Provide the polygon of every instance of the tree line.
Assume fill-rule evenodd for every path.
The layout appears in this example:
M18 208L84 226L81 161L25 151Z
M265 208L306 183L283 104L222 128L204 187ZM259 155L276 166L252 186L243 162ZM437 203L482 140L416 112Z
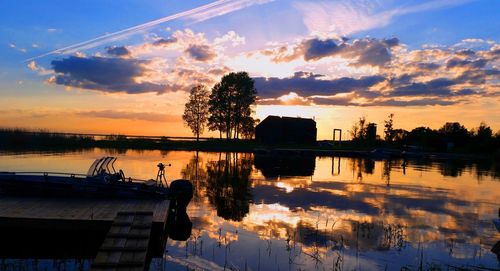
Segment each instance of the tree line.
M207 126L209 131L219 131L219 138L233 139L246 138L244 139L252 138L255 132L255 126L258 120L253 118L254 111L253 107L256 102L257 91L254 86L254 80L245 72L232 72L222 77L220 81L214 85L210 92L205 85L197 85L191 89L188 101L185 105L183 117L184 122L191 130L198 140L200 136Z
M386 143L386 145L401 146L405 145L418 147L424 149L439 151L445 151L453 149L464 150L474 152L496 152L500 147L500 131L494 134L492 129L485 122L481 122L479 126L470 130L458 122L447 122L438 129L434 129L423 126L415 128L409 131L399 128L394 128L394 114L390 114L384 122L383 138L376 135L376 124L367 122L366 118L362 117L354 123L352 129L349 131L354 142L366 144Z

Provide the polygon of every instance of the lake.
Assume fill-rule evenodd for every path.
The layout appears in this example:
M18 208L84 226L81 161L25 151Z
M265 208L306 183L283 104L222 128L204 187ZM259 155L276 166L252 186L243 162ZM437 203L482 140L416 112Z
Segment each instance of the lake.
M172 165L166 169L167 180L182 178L191 180L195 188L195 195L188 208L188 214L193 225L190 238L186 241L168 240L163 258L152 259L150 270L403 270L453 270L458 267L476 270L495 270L500 268L499 257L492 252L493 246L500 246L500 236L491 221L498 216L500 204L500 164L487 161L477 163L460 161L376 160L359 158L306 156L290 154L274 155L239 153L198 153L187 151L148 151L91 149L86 151L63 153L0 153L0 171L47 171L85 173L94 159L103 156L118 156L115 167L123 169L125 175L143 179L156 178L158 161ZM90 259L4 259L0 260L0 270L88 270Z

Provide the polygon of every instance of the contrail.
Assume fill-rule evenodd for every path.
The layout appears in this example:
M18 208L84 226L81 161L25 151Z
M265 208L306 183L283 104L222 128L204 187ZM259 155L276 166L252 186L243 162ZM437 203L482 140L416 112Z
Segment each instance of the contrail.
M209 19L256 4L263 4L275 0L262 0L258 1L252 0L217 0L217 1L198 7L161 18L122 30L116 32L110 33L85 41L48 52L44 54L24 60L25 62L29 61L50 55L57 54L71 54L83 49L89 49L110 41L117 40L138 32L143 31L163 23L177 19L184 18L194 18L197 22ZM224 13L219 11L224 10Z

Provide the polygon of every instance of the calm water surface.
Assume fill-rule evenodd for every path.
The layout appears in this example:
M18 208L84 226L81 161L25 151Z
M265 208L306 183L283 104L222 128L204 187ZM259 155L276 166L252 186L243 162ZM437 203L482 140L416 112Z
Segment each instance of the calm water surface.
M495 270L500 268L499 259L491 250L500 240L500 235L490 221L497 216L500 205L500 165L491 163L443 162L387 160L330 157L272 156L238 153L202 153L175 151L114 151L96 149L77 153L29 154L0 154L0 171L56 171L84 173L93 160L101 156L112 155L119 157L116 167L122 168L127 176L148 179L156 177L156 164L162 161L173 165L167 169L167 179L187 178L193 181L196 194L187 211L193 223L192 235L186 242L169 240L163 259L153 259L150 270L396 270L453 270L458 267L472 269L487 268ZM45 269L49 270L88 269L90 260L35 260L1 259L0 269L21 270Z

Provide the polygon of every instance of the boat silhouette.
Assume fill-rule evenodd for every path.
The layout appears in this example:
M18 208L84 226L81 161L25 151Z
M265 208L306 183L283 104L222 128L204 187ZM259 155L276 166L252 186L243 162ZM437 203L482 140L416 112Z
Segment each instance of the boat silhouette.
M175 180L170 183L170 188L167 183L164 172L166 165L161 163L157 165L159 169L156 179L143 180L126 177L122 169L116 170L114 164L118 158L115 157L102 157L94 161L86 174L67 173L55 172L0 172L0 192L10 195L33 196L81 197L88 197L148 199L156 198L175 199L179 206L187 205L192 197L192 184L187 180Z

